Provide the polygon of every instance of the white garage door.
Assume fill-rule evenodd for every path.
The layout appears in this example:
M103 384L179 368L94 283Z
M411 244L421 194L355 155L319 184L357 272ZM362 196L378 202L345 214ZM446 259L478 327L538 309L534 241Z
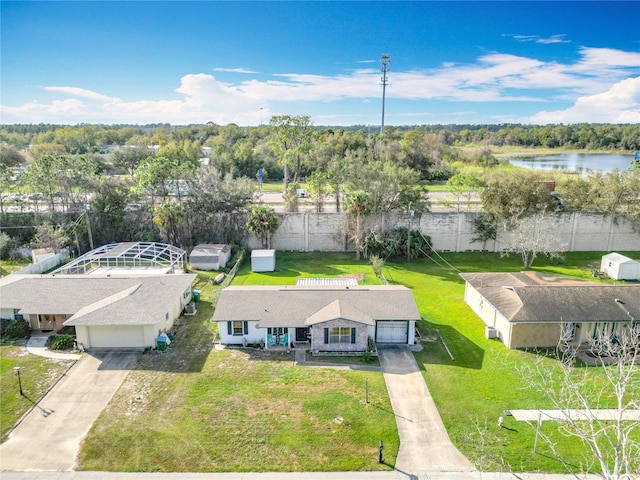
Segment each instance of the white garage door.
M377 321L376 341L380 343L401 343L406 344L408 340L408 321Z
M88 328L90 345L91 348L139 348L144 347L144 332L143 327L137 326L92 326Z

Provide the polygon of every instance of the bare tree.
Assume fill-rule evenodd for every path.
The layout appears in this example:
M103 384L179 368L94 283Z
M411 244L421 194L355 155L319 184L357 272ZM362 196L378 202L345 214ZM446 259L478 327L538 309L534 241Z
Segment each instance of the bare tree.
M512 253L519 254L522 259L524 269L529 269L538 255L545 255L552 259L561 257L565 249L565 245L559 242L556 232L559 220L554 216L542 212L523 217L514 216L512 220L505 222L505 229L508 230L506 243L502 248L503 255L507 256Z
M529 370L521 372L524 378L529 379L529 386L542 392L558 412L561 432L580 441L584 447L584 462L579 472L567 461L551 436L538 428L535 421L531 423L538 436L565 467L578 478L586 472L600 473L601 478L608 480L630 480L640 478L640 444L638 435L640 420L635 415L640 407L640 373L637 368L640 357L640 322L631 321L630 325L622 327L617 334L602 332L590 340L586 351L592 367L577 361L579 353L586 350L561 340L556 351L559 364L559 369L548 369L543 362L543 357L539 355ZM565 325L564 330L571 329L573 325Z

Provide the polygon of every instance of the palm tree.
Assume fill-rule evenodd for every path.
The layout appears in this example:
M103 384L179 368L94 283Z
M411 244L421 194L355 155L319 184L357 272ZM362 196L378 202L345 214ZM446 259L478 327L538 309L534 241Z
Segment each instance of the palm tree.
M168 243L176 246L180 246L180 236L181 227L186 219L186 213L182 205L182 204L172 202L167 200L155 207L153 217L153 223L160 227L165 233Z
M260 237L262 242L263 248L270 248L271 241L271 237L277 230L279 226L279 220L274 209L265 205L259 204L253 206L249 214L247 221L247 229L253 234Z
M356 259L360 260L361 248L362 250L361 227L362 218L370 214L372 210L372 204L369 195L363 191L357 191L350 194L346 201L346 207L348 213L355 216L356 224L354 239L356 254Z

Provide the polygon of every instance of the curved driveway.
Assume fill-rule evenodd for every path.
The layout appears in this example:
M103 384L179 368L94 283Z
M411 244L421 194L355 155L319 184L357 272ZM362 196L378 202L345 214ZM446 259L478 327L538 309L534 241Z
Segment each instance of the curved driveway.
M0 446L0 470L70 470L74 468L81 442L100 413L120 386L142 352L100 352L83 354L81 358L40 402L30 412L10 435L8 440Z
M473 471L474 467L457 449L451 442L412 353L407 346L377 346L386 385L396 419L400 441L400 446L395 468L400 471L410 474L417 474L428 471L453 472Z

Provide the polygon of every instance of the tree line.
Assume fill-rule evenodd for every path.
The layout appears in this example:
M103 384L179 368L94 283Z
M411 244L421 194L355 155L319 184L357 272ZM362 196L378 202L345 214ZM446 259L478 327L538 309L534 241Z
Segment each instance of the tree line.
M303 182L318 213L330 199L338 211L347 211L353 219L352 238L357 253L370 251L371 236L364 220L371 214L410 210L418 215L429 210L428 188L432 181L446 182L460 209L465 198L469 206L472 194L479 191L485 216L478 225L478 241L486 241L495 235L495 224L509 220L512 229L519 218L557 211L594 211L609 215L620 215L640 224L640 183L638 170L581 176L503 169L489 147L494 142L524 141L525 133L530 138L565 132L564 147L591 132L600 144L605 136L628 139L640 132L638 125L510 126L424 126L412 128L386 127L382 135L362 127L342 128L315 127L308 116L272 116L268 125L253 127L209 124L180 127L157 125L147 127L88 125L75 126L17 125L0 127L3 143L0 149L0 212L32 212L32 225L46 222L61 227L57 217L65 216L67 239L81 250L86 239L82 232L92 227L96 244L128 240L164 240L185 248L201 241L241 242L248 225L237 216L248 214L251 204L261 201L255 190L258 170L262 180L282 181L286 211L295 212L299 209L297 192ZM117 147L98 154L94 149L103 140L116 141ZM459 146L464 142L481 143L481 148L466 149ZM555 189L552 196L545 180L554 180ZM27 166L20 174L16 167Z
M268 126L242 127L234 124L220 125L210 122L203 125L174 126L169 124L129 125L80 124L75 126L48 124L17 124L0 126L0 143L22 149L29 147L52 148L57 145L65 150L56 153L78 154L99 153L108 145L156 145L163 146L172 141L189 141L204 146L216 147L224 144L231 146L240 140L246 141L254 148L270 134ZM566 125L562 124L546 125L503 124L479 125L461 124L439 125L385 126L383 137L398 138L410 131L439 135L448 146L473 144L582 149L640 150L640 124L604 124L580 123ZM378 138L380 134L376 126L356 125L347 127L333 126L309 126L315 136L320 136L325 132L340 132Z

